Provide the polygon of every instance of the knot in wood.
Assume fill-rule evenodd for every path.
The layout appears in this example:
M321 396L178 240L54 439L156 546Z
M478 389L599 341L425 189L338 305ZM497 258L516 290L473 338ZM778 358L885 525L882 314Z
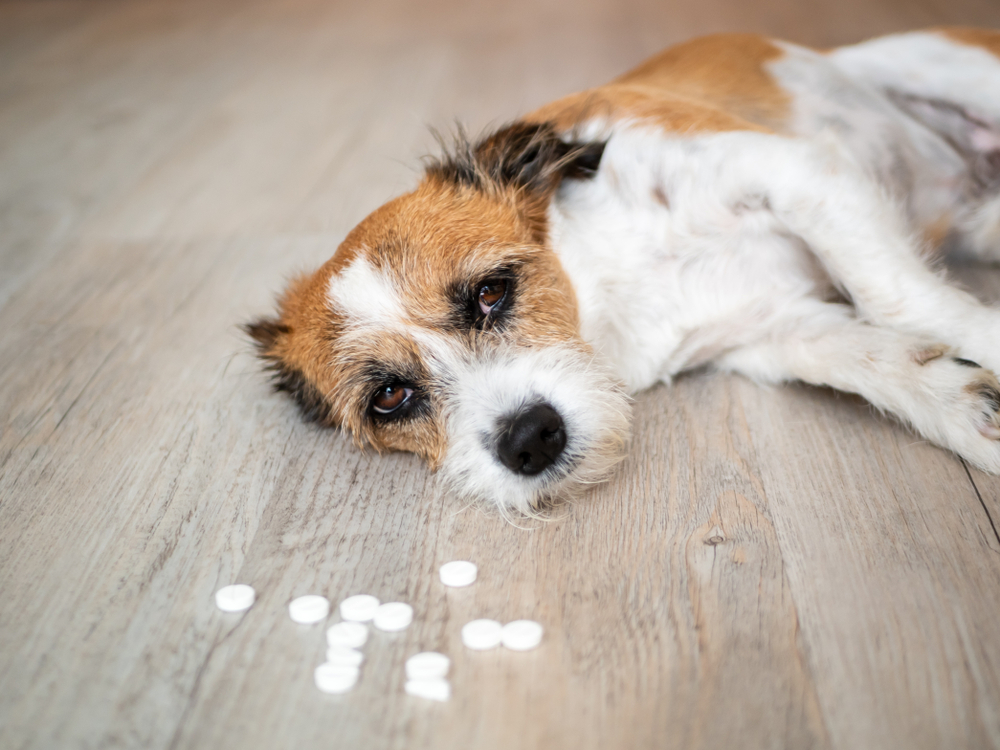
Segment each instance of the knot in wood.
M711 546L715 546L723 543L726 539L721 529L717 526L710 531L708 536L704 541L705 544Z

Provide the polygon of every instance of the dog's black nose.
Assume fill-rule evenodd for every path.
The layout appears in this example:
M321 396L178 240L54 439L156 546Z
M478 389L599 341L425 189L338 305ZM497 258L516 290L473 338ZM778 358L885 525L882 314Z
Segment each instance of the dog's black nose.
M566 434L563 420L555 409L546 403L538 403L516 414L501 431L497 446L497 453L504 465L514 472L526 475L535 475L552 465L565 448Z

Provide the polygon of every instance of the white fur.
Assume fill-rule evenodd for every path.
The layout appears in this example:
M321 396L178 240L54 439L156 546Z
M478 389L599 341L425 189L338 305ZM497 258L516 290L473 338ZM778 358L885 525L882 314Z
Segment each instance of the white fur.
M569 497L577 486L602 479L610 467L623 457L629 433L630 405L619 382L589 354L563 345L537 349L487 345L474 353L447 336L424 329L412 333L439 389L437 399L446 428L448 447L441 468L445 481L460 495L480 499L530 515L542 501ZM565 425L566 446L556 463L536 476L514 474L498 460L496 448L501 421L531 404L546 402L559 413Z
M364 328L397 329L404 327L407 321L407 316L400 301L400 294L389 277L371 265L363 254L359 254L341 273L332 275L328 286L328 299L332 307L343 314L348 326Z
M775 74L797 97L796 137L737 132L686 135L665 133L642 123L594 121L579 128L582 133L610 138L596 177L564 183L550 207L551 240L576 288L584 337L632 391L708 362L766 381L798 379L856 392L904 419L929 438L990 471L1000 472L1000 432L989 389L998 387L991 371L957 363L951 354L1000 368L1000 313L947 283L924 262L916 227L954 210L962 195L955 185L964 166L932 131L898 111L867 81L854 82L819 54L790 48L789 55L773 65ZM982 206L978 232L998 234L998 198ZM945 355L918 365L921 353L937 346ZM835 290L842 290L854 306L836 302ZM999 76L991 102L1000 100Z
M997 84L1000 79L1000 60L983 48L961 44L938 32L909 32L877 38L855 45L838 48L829 54L830 59L855 80L873 83L880 87L919 92L926 96L960 103L975 112L1000 118L1000 100L997 93Z

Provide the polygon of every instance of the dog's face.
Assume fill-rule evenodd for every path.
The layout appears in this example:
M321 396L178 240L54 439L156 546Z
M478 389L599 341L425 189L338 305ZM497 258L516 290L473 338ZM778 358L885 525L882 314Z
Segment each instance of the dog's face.
M281 299L278 319L261 320L246 327L275 374L277 388L290 392L310 419L347 428L360 445L414 452L442 471L456 493L494 501L501 507L530 513L542 501L567 495L578 484L597 480L622 454L628 431L628 403L619 385L606 373L579 334L576 294L555 253L546 245L546 208L561 179L585 179L597 168L603 147L562 144L548 127L521 124L500 131L473 147L459 145L457 153L430 165L419 188L377 209L349 234L332 258L314 274L295 280Z

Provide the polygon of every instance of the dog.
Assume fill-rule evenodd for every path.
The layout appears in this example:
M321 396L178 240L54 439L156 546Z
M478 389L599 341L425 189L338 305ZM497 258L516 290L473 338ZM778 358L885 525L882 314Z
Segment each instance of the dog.
M949 283L933 264L943 249L958 247L987 263L1000 259L1000 32L949 28L897 34L824 52L742 33L718 35L680 43L601 87L560 99L473 142L461 135L428 163L417 189L383 205L362 221L317 272L295 279L279 300L279 313L246 325L279 390L290 393L308 419L347 430L360 446L415 452L459 493L528 515L605 477L628 448L631 394L704 365L769 384L796 380L855 393L987 472L1000 473L1000 314Z

